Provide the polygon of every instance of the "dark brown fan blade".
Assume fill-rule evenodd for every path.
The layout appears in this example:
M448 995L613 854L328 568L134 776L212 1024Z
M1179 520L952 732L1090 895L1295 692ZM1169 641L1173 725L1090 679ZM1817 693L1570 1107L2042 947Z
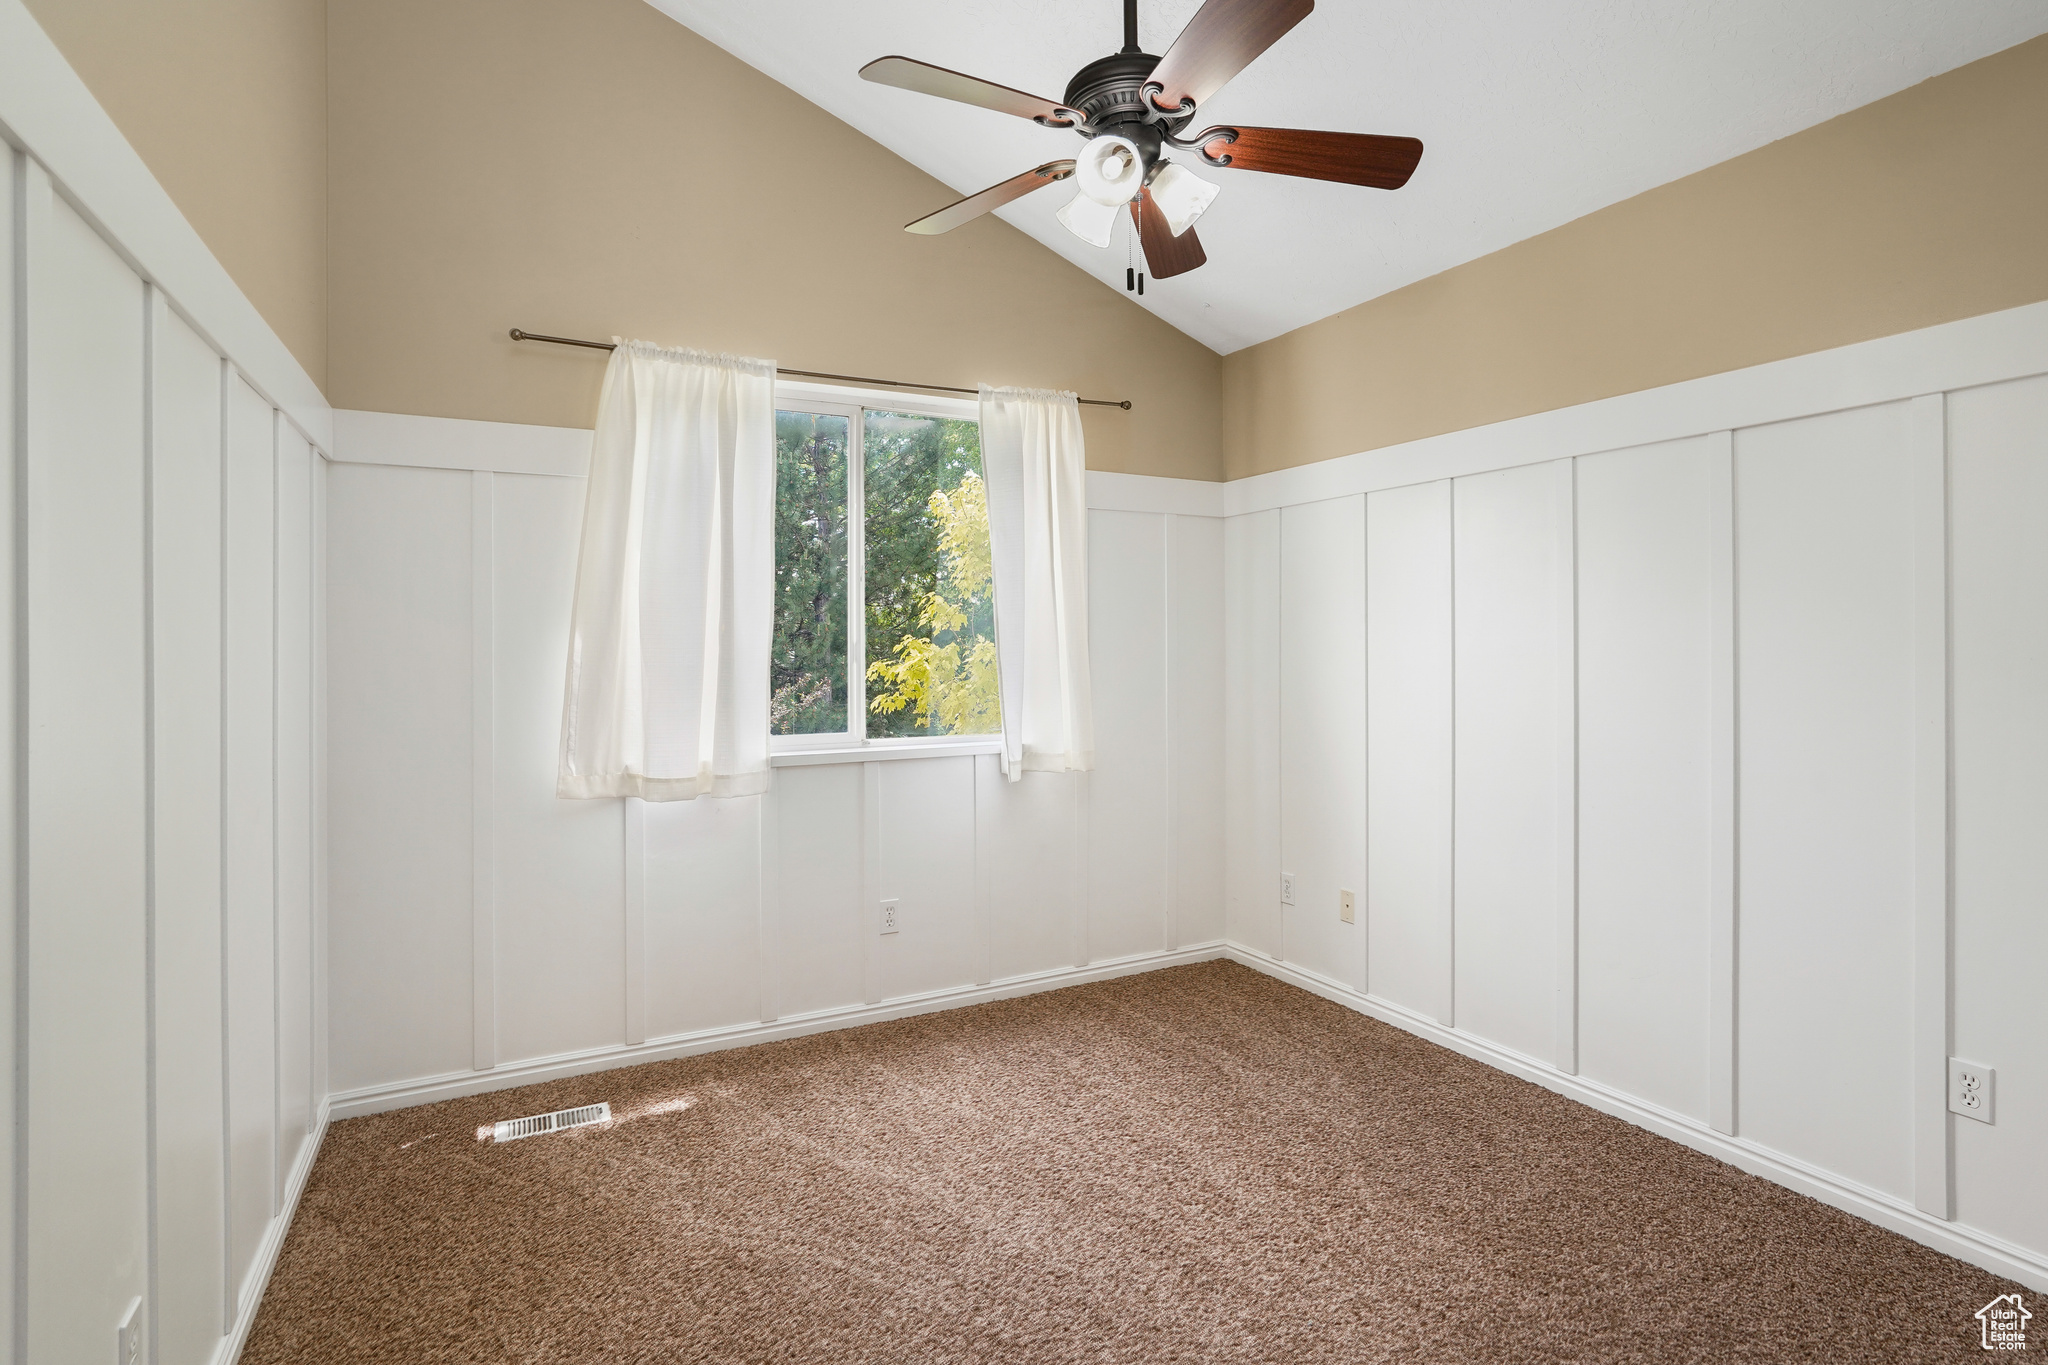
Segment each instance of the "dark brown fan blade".
M1193 228L1189 228L1177 237L1173 235L1164 213L1158 206L1148 189L1142 189L1130 203L1130 208L1153 279L1164 279L1189 272L1205 264L1206 255Z
M926 235L935 235L946 232L1041 187L1064 179L1072 173L1075 163L1071 158L1045 164L963 199L936 212L906 225L904 231Z
M1424 151L1423 143L1415 138L1258 127L1214 127L1187 141L1199 147L1211 164L1392 190L1402 187L1414 172Z
M1208 0L1175 40L1146 83L1161 88L1152 95L1156 107L1170 112L1206 102L1230 80L1314 10L1313 0Z
M961 73L900 56L887 56L867 64L858 72L862 79L1031 119L1055 127L1072 127L1080 120L1077 114L1049 100Z

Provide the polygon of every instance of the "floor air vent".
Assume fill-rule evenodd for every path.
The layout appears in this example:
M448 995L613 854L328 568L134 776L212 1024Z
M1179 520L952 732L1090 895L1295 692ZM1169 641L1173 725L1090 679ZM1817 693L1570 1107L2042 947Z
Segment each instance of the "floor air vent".
M493 1142L502 1142L606 1122L612 1117L608 1101L597 1104L499 1122L494 1125Z

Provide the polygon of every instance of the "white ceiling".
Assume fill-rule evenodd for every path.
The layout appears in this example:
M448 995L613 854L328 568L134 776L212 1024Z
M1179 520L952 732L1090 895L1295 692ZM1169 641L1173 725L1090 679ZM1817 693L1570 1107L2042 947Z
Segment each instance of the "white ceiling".
M1411 183L1398 193L1196 166L1223 190L1198 227L1209 264L1177 279L1150 284L1142 306L1221 353L1229 353L1501 248L2047 31L2048 5L2034 0L1328 0L1198 113L1198 126L1227 122L1420 136L1428 150ZM1074 133L857 79L860 65L899 53L1058 100L1076 68L1121 46L1121 0L649 0L658 8L966 195L1079 146ZM1018 200L999 215L1121 293L1128 223L1108 250L1089 248L1056 223L1061 187ZM1140 39L1146 51L1163 52L1201 0L1140 0ZM904 222L944 206L937 200L901 205Z

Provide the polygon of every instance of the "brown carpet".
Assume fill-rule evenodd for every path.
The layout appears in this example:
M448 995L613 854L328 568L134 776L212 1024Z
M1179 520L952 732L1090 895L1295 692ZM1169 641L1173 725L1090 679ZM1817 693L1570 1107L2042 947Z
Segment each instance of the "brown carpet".
M332 1362L930 1362L1907 1361L1981 1358L1973 1312L2015 1285L1639 1129L1231 963L1206 963L977 1007L349 1120L331 1127L243 1358L247 1365ZM493 1145L476 1132L491 1121L603 1099L615 1106L612 1126Z

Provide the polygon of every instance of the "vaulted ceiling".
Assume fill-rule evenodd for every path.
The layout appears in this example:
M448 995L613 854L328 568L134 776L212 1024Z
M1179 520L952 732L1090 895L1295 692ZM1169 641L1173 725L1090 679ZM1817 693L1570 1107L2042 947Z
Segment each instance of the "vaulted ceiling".
M1142 306L1219 352L1232 352L1511 244L2048 31L2048 7L2035 0L1453 0L1327 0L1200 111L1197 127L1223 122L1419 136L1428 148L1414 180L1397 193L1196 166L1223 190L1199 225L1209 264L1179 278L1149 284ZM1121 0L650 0L656 7L967 195L1079 147L1078 137L1016 118L861 81L856 71L875 56L906 55L1058 100L1076 68L1121 46ZM1056 186L1009 205L999 215L1098 279L1122 291L1129 252L1127 223L1107 251L1086 246L1054 219L1069 192ZM1145 51L1162 54L1201 0L1140 0L1140 38ZM901 205L904 223L943 206L943 199Z

